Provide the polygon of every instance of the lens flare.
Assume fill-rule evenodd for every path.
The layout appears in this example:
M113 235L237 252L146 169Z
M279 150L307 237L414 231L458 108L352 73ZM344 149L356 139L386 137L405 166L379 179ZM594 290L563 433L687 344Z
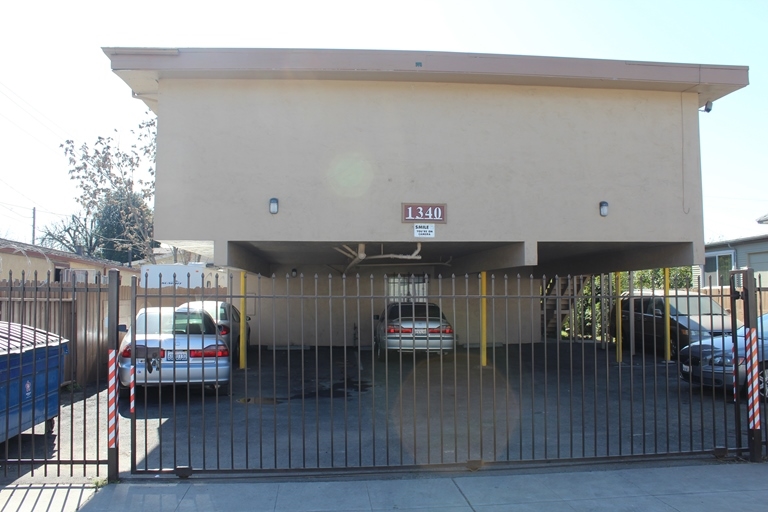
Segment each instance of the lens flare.
M363 155L359 153L350 153L339 156L332 161L328 169L327 174L328 178L326 182L331 191L340 196L345 197L360 197L366 195L369 190L373 180L374 172L373 164Z

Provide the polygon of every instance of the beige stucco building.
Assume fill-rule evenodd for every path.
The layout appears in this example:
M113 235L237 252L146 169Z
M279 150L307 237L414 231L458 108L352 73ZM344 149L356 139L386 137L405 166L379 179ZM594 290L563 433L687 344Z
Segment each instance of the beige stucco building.
M485 271L500 275L584 274L704 263L699 131L700 109L749 84L747 67L406 51L104 48L114 71L158 116L155 233L158 240L199 253L222 265L264 275L317 274L380 275L397 272L460 276Z
M748 84L748 69L741 67L427 52L252 49L161 49L105 48L113 69L159 117L155 227L158 239L214 257L217 262L267 274L280 266L315 262L346 267L352 260L336 248L366 243L365 254L391 253L412 254L421 240L421 262L448 261L456 272L537 267L541 270L583 272L688 264L704 261L698 124L699 108ZM446 221L434 224L434 238L415 238L413 223L403 221L402 204L443 204ZM278 214L269 213L270 198L278 199ZM599 202L608 202L608 216L599 215Z

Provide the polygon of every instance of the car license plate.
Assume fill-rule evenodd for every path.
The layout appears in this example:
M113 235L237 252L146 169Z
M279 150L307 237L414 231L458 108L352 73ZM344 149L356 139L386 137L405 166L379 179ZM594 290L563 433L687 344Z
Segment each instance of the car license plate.
M423 335L427 333L427 330L425 329L414 329L414 333L418 335Z
M166 351L166 361L187 361L187 351Z
M688 372L690 371L690 367L687 365L683 364L682 367L682 371L684 372Z

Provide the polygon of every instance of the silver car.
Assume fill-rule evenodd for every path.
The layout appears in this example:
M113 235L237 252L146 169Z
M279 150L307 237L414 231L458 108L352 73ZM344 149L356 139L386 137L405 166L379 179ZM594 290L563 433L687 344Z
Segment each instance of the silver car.
M396 302L388 305L387 309L380 315L374 315L375 326L374 331L374 348L378 361L384 361L387 357L387 351L392 350L411 352L436 352L453 350L455 346L455 340L453 327L441 311L438 305L432 303L416 302Z
M734 336L715 336L691 344L681 350L679 357L679 370L681 379L689 383L732 391L734 377ZM768 314L764 314L757 320L757 349L759 369L758 380L760 395L768 398L768 347L766 343L768 335ZM736 332L735 336L737 353L738 385L740 389L744 387L746 382L746 372L745 357L746 353L745 336L745 327L741 326Z
M118 376L123 389L130 387L132 356L135 360L135 385L154 386L168 384L197 384L218 389L219 394L229 394L230 372L229 346L220 338L215 321L205 310L185 307L152 307L140 310L136 317L135 332L130 328L121 342L118 360Z
M211 300L205 300L203 301L195 301L182 304L180 307L203 309L212 316L218 327L220 336L227 344L230 349L235 366L238 365L240 350L240 335L241 315L239 310L232 304L227 302ZM250 327L247 323L251 318L246 316L246 339L245 344L247 349L250 339Z

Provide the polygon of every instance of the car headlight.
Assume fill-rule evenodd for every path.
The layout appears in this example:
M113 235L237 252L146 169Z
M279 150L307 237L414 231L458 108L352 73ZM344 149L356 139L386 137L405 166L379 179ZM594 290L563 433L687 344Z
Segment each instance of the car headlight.
M714 366L733 366L734 361L732 354L725 354L721 355L713 356L710 363ZM746 360L744 356L739 356L736 361L738 367L744 365Z
M707 331L696 329L690 329L681 328L680 333L684 336L688 336L689 342L698 341L709 336L709 334Z
M725 354L721 355L717 355L712 358L711 362L713 366L733 366L733 360L732 355L728 354L728 355Z

